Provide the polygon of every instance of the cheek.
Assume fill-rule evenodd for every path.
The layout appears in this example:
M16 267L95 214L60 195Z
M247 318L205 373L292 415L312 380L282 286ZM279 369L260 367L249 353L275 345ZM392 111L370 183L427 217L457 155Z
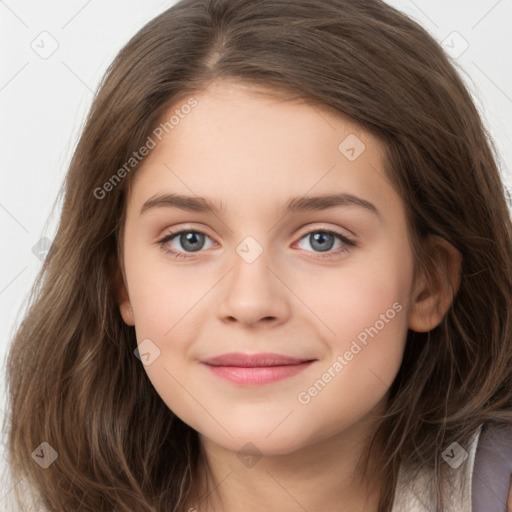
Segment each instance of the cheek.
M125 261L126 270L128 278L130 301L134 312L135 326L139 340L146 337L164 340L172 336L182 323L187 323L188 315L200 302L215 281L212 276L201 276L190 267L182 266L167 262L165 253L158 248L145 251L128 245L128 250Z
M151 257L133 251L125 264L129 279L130 297L135 319L136 341L150 353L150 363L144 365L144 370L152 384L162 399L171 410L178 412L180 417L194 427L198 414L190 394L193 386L187 380L189 370L187 356L191 341L200 336L200 322L197 315L201 308L201 303L211 286L208 282L215 280L202 278L189 271L165 264L165 257Z
M370 252L352 260L348 259L346 265L341 265L339 269L321 269L301 280L297 280L297 293L308 307L320 319L326 330L322 329L334 350L346 350L351 341L359 335L363 340L368 329L375 333L375 325L383 346L389 338L394 338L389 331L404 332L409 304L409 297L412 284L412 258L406 247L397 247L390 243L384 242Z
M322 319L335 332L324 339L328 347L328 356L311 376L304 381L295 402L299 404L299 411L307 425L314 425L316 417L322 417L323 433L333 433L339 430L340 425L347 425L364 416L383 400L401 365L407 332L408 285L410 278L407 268L402 265L402 273L395 261L389 261L387 266L365 267L364 271L354 272L340 277L339 283L331 283L336 291L328 297L319 297L315 307L322 312Z
M396 245L390 241L384 243L367 258L361 258L349 268L332 275L327 283L319 274L318 293L308 295L311 309L318 311L323 323L329 327L330 334L325 337L325 342L328 346L328 363L319 368L316 375L308 384L311 388L311 395L305 386L302 404L309 400L315 401L317 410L329 410L329 404L336 403L342 396L345 403L339 412L348 410L364 412L370 406L380 400L392 383L401 365L407 333L407 315L412 278L412 256L406 244Z

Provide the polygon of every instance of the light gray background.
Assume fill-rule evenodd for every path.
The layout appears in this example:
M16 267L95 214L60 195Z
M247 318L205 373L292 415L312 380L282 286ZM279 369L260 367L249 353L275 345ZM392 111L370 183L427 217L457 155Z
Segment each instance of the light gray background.
M0 0L0 47L4 49L0 69L0 179L0 232L2 239L0 262L0 356L2 361L0 387L0 419L5 410L4 360L15 327L20 320L27 294L42 262L31 251L43 236L53 239L60 208L59 204L53 218L49 216L96 88L105 70L119 50L140 27L175 2L159 0L150 2L139 0L70 0L64 1ZM439 41L446 41L471 91L501 155L500 163L507 186L512 189L512 146L511 142L512 104L512 0L388 0L390 4L405 12L425 27ZM0 507L9 490L0 483ZM0 472L4 472L5 462L0 457Z

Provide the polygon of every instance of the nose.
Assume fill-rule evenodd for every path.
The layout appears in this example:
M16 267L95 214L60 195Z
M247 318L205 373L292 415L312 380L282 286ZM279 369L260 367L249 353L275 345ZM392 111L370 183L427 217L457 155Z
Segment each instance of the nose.
M290 314L290 305L289 301L291 292L284 283L286 281L268 260L266 253L264 250L255 260L249 263L236 253L233 259L233 268L226 278L218 311L219 316L223 322L238 323L248 326L263 325L278 325L286 321Z

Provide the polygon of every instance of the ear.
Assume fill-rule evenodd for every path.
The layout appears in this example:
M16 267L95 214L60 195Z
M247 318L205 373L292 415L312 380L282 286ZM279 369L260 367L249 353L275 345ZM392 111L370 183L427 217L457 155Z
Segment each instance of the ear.
M114 272L113 283L114 291L117 303L118 303L121 315L124 321L127 325L134 326L135 322L134 316L126 286L124 278L121 270L118 265Z
M428 253L428 259L431 263L428 276L423 271L415 279L415 283L411 306L409 313L409 329L418 332L428 332L440 324L444 316L452 304L460 285L460 279L462 259L462 255L454 246L444 239L436 235L430 235L425 244L425 249Z

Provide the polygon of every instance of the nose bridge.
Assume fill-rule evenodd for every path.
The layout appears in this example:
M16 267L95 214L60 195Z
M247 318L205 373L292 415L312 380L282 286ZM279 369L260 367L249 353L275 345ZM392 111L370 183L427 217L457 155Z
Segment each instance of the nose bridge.
M253 236L247 236L236 246L232 261L233 267L228 278L225 292L219 310L219 315L224 318L236 319L242 323L254 323L261 319L268 318L283 320L287 316L289 309L288 301L283 284L275 277L270 250L265 246L266 242L261 243Z

